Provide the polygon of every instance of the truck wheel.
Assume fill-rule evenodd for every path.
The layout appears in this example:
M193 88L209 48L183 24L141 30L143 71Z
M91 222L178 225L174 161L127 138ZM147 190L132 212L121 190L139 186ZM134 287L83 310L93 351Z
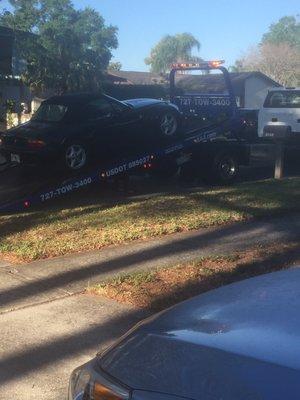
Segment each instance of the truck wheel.
M223 153L215 156L212 162L210 172L203 180L207 181L211 183L215 183L225 185L229 185L233 183L237 179L239 171L239 164L237 158L233 154L227 153Z

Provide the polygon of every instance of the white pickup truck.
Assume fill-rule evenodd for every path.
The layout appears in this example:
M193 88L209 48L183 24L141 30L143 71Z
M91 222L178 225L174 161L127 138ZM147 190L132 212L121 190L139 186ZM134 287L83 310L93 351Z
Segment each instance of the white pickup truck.
M264 131L266 126L271 126L275 127L277 126L286 127L292 136L298 135L300 139L300 88L276 88L270 90L265 100L263 107L259 110L258 121L258 136L261 137L265 136Z

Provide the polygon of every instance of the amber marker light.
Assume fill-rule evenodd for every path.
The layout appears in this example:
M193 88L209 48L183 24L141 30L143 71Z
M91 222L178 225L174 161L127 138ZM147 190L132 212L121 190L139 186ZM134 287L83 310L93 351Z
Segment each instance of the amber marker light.
M96 381L94 385L93 396L93 400L124 400L124 397L121 397L106 387L101 384L97 382Z

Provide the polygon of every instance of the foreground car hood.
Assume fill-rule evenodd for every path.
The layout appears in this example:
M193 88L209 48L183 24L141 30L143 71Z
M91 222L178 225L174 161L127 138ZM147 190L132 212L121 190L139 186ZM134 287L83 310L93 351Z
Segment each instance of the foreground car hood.
M157 104L162 104L166 102L160 101L162 100L143 98L139 98L141 99L131 99L123 101L125 103L137 109L140 108L151 106Z
M224 400L245 399L267 399L278 400L295 398L300 389L300 351L299 347L300 325L300 268L288 271L266 275L222 288L197 297L146 321L128 334L122 341L104 355L100 362L102 368L111 375L134 389L156 391L196 399L220 399Z

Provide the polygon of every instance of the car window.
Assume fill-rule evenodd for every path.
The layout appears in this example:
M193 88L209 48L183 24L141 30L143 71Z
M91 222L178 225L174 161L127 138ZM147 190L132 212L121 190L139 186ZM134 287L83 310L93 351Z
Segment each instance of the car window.
M103 117L108 116L113 113L113 109L111 105L106 99L102 98L90 102L86 107L85 113L85 117L89 120L97 119Z
M292 97L291 95L290 102L291 106L294 107L294 106L296 107L300 107L300 90L298 94L296 92Z
M267 97L265 102L264 107L269 108L300 108L300 92L299 90L295 90L291 91L285 90L287 91L278 91L270 92Z
M44 122L58 122L62 120L66 113L68 109L67 106L58 104L42 104L38 109L34 115L33 114L32 120Z

